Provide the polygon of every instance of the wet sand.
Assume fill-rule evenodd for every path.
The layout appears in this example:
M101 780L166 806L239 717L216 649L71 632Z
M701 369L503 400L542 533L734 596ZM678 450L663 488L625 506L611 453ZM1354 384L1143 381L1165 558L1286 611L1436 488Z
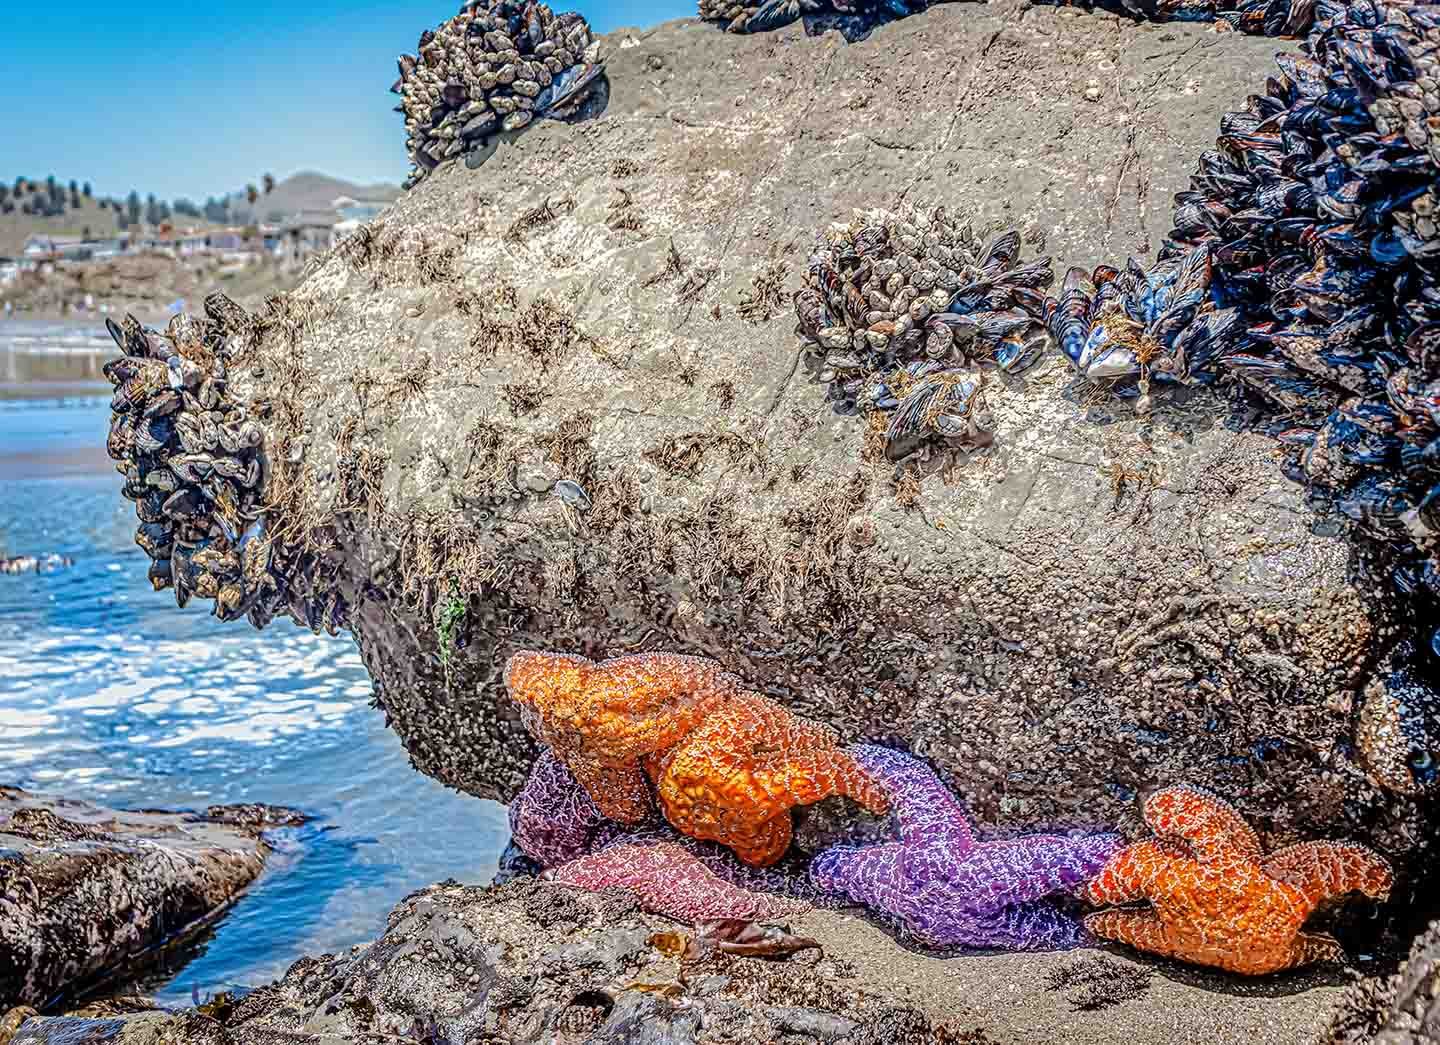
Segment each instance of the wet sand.
M114 474L114 468L103 447L73 448L50 451L27 451L8 453L0 451L0 480L41 479L93 475Z
M939 957L900 948L890 936L860 916L815 911L792 922L793 931L819 940L826 955L853 963L865 988L902 999L938 1020L958 1018L958 1029L980 1028L998 1045L1118 1045L1309 1045L1319 1039L1352 973L1331 967L1248 980L1148 959L1115 949L1033 954L1010 953ZM1138 998L1094 1010L1077 1009L1067 991L1047 988L1049 974L1079 959L1099 957L1151 973L1148 990Z

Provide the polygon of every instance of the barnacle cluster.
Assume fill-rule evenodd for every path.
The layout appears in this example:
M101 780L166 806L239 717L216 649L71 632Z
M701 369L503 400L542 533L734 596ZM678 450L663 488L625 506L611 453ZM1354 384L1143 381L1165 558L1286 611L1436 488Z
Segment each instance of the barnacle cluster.
M703 20L723 23L727 31L735 33L751 33L773 31L805 17L808 31L837 28L850 40L861 38L878 25L927 10L935 0L766 0L758 5L737 0L698 0L699 17Z
M206 318L177 313L162 334L127 315L122 322L107 320L107 329L124 354L104 365L104 374L115 388L106 450L125 479L121 493L134 503L139 521L135 541L152 561L148 576L156 591L172 588L182 609L192 597L214 600L214 614L224 622L245 617L261 628L282 611L313 628L342 626L345 610L336 593L326 599L305 597L310 563L298 561L267 532L265 490L274 464L266 447L266 429L253 403L236 391L233 365L255 332L255 318L218 291L205 299Z
M412 168L405 187L411 187L444 161L485 147L488 140L497 133L518 131L537 118L567 119L575 114L604 78L598 46L584 17L572 11L556 15L542 3L499 0L493 3L467 3L455 17L421 35L416 54L398 58L399 78L391 90L400 95Z
M938 445L976 446L989 442L988 417L981 393L981 365L1016 374L1034 363L1051 343L1044 322L1045 289L1054 279L1048 256L1020 264L1021 233L1011 228L982 243L967 222L950 218L943 206L927 209L911 206L897 213L876 210L856 213L852 223L831 225L812 252L802 288L793 298L800 330L835 396L869 414L888 414L885 436L886 455L896 461Z

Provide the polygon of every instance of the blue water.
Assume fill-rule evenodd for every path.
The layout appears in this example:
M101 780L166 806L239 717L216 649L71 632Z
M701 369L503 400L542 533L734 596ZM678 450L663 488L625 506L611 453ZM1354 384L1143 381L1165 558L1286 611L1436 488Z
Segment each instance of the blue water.
M63 400L0 401L0 555L62 553L76 560L68 571L0 577L0 782L122 806L199 808L212 803L258 801L295 806L317 818L311 825L284 834L264 876L229 913L202 950L159 989L162 1002L270 981L301 955L338 951L376 937L390 908L408 893L440 879L487 882L506 837L503 807L449 791L413 770L398 742L369 703L372 688L352 639L318 636L280 620L258 633L245 623L221 625L197 601L179 612L170 592L154 593L145 579L149 561L133 543L134 511L119 495L120 476L89 451L104 445L109 398L72 395Z

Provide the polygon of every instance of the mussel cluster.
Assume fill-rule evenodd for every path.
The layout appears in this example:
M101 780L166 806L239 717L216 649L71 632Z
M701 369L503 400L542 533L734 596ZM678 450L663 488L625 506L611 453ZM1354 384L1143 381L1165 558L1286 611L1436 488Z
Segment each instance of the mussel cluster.
M1223 116L1215 148L1202 154L1188 190L1176 195L1172 228L1153 268L1072 270L1046 312L1050 329L1081 376L1149 403L1150 381L1221 384L1235 390L1241 406L1287 449L1287 475L1305 485L1308 500L1322 515L1346 520L1362 537L1359 560L1372 576L1386 581L1417 641L1400 644L1367 690L1358 738L1361 753L1377 777L1396 790L1413 790L1438 778L1432 748L1440 730L1440 699L1435 658L1440 651L1440 377L1440 9L1363 0L1319 0L1285 24L1310 27L1302 53L1277 55L1279 70L1243 108Z
M266 537L260 499L269 473L264 429L229 389L227 366L236 337L245 336L251 317L221 293L206 298L207 319L177 313L163 334L145 327L129 314L120 323L107 319L108 331L125 354L105 365L104 373L115 388L107 449L125 480L121 493L135 504L139 523L135 541L153 561L148 575L156 591L173 587L182 608L193 595L214 600L214 614L224 621L248 615L258 628L272 618L281 596L272 569L270 540Z
M800 330L835 396L869 414L887 411L886 454L894 462L936 445L977 446L989 442L980 367L985 364L1015 374L1033 364L1051 343L1044 323L1045 289L1054 279L1049 257L1018 264L1022 236L1012 228L981 245L969 224L951 219L942 206L927 210L911 206L898 213L857 212L852 223L831 225L810 257L803 288L793 297Z
M1253 35L1282 36L1303 36L1310 30L1317 8L1316 0L1195 0L1094 0L1090 3L1074 3L1069 0L1054 0L1058 5L1096 7L1150 21L1218 22L1234 30Z
M488 139L497 133L518 131L540 116L561 119L572 117L604 76L597 44L584 17L571 11L555 16L549 7L532 1L500 0L493 3L467 3L454 18L420 36L417 56L403 55L398 59L400 77L391 89L403 98L398 110L404 114L408 149L414 166L405 185L410 188L443 161L484 147Z
M698 0L699 16L702 20L723 23L727 31L737 33L755 33L776 30L805 17L808 23L814 23L813 33L831 28L840 29L848 39L856 39L881 24L925 11L937 0L767 0L759 5L728 0Z

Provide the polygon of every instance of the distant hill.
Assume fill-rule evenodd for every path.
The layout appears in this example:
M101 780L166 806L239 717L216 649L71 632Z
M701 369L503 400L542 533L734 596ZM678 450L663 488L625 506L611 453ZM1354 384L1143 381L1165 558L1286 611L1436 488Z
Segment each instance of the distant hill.
M265 221L277 221L302 210L325 209L339 196L392 201L401 195L401 188L392 184L363 186L315 172L305 171L290 176L278 182L270 193L261 195L252 209L246 200L244 191L229 195L231 211L242 222Z
M92 235L114 235L117 228L114 210L101 206L100 201L90 198L82 198L79 210L67 208L65 212L53 217L26 214L17 209L7 214L0 214L0 257L13 257L19 255L30 235L38 233L60 236L81 236L88 227Z
M271 192L260 196L252 209L243 190L229 194L231 224L244 224L284 220L300 210L325 209L339 196L392 201L400 197L402 189L392 183L364 186L315 172L303 171L279 181ZM117 230L115 214L96 199L82 197L80 207L52 217L26 214L17 209L8 214L0 214L0 257L19 256L28 237L37 233L58 236L80 236L88 229L94 236L113 235ZM210 227L213 223L194 216L175 214L168 219L181 226ZM262 180L257 176L254 182L259 189Z

